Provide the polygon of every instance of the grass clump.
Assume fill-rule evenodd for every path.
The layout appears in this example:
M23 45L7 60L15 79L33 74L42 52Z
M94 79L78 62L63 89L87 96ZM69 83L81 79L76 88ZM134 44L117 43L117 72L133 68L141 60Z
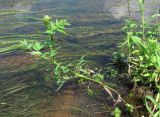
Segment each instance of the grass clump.
M123 28L124 33L125 31L126 37L122 43L121 42L119 46L121 50L121 51L114 54L117 62L125 63L127 66L127 75L130 81L131 80L135 85L136 86L143 86L141 85L149 86L155 92L156 92L155 96L155 100L154 98L150 96L146 96L145 103L148 111L149 109L150 116L158 117L160 112L159 107L160 99L159 94L160 96L160 45L159 41L160 37L160 23L158 20L156 23L155 19L160 17L160 14L153 15L149 20L146 20L144 15L145 11L144 4L145 6L145 0L138 0L141 14L141 18L140 21L136 21L132 19L130 19L126 20L125 26ZM150 101L149 100L154 103L153 104L154 106L149 107L147 101ZM150 22L154 20L154 24Z
M144 1L142 3L142 0L139 0L139 4L140 4L142 19L141 17L140 23L133 20L132 19L126 20L126 24L124 28L123 26L123 30L126 34L126 37L124 41L125 42L120 43L119 47L120 47L121 50L120 53L118 53L114 54L119 62L119 61L126 62L128 66L128 77L136 84L140 83L155 87L158 89L160 88L158 84L160 83L160 78L159 80L160 72L160 44L158 41L160 37L159 35L160 31L158 28L159 28L160 23L152 25L144 19L144 11L143 7ZM156 16L158 17L159 15L157 14ZM158 31L158 32L155 31L159 30Z

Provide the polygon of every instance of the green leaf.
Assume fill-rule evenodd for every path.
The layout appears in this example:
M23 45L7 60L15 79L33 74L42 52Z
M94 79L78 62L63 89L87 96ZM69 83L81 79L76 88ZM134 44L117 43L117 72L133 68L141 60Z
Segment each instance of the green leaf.
M117 106L114 110L114 112L112 112L112 115L114 115L114 117L120 117L121 115L121 111Z
M134 43L138 46L141 51L148 55L149 54L147 50L147 48L143 42L140 40L142 39L136 36L132 36L132 39Z
M158 69L160 70L160 57L158 53L156 52L157 64Z
M138 25L135 24L132 24L131 23L130 28L134 28Z
M160 17L160 14L155 14L150 17L153 18Z
M56 56L57 52L52 50L53 51L51 51L49 56L52 57Z
M143 56L139 56L140 61L143 61Z
M145 104L148 111L153 117L156 117L154 113L153 114L152 109L153 108L149 107L147 100L150 100L154 105L155 106L158 108L158 113L160 110L160 103L157 102L156 99L155 99L152 97L148 95L145 97ZM158 95L159 95L159 94L158 93ZM157 115L157 114L156 113L156 115Z
M27 49L32 49L33 43L28 43L27 47L26 45Z
M46 30L46 32L44 33L51 34L49 35L53 34L53 31L51 30Z
M36 51L38 51L42 49L43 48L43 44L42 46L37 40L37 42L33 44L33 49Z
M26 40L22 40L24 41L20 41L21 44L25 46L29 45L28 44L28 41Z
M152 75L150 73L146 73L142 75L145 77L148 77Z
M64 73L66 73L70 70L65 66L61 66L62 72Z
M130 104L127 103L125 106L126 106L126 110L130 112L133 112L134 108L134 106Z

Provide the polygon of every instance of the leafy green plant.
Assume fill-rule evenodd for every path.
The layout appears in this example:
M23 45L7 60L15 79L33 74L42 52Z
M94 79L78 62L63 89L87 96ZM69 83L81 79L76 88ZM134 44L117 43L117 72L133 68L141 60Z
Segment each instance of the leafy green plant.
M32 52L31 53L31 54L36 56L36 57L45 61L49 71L51 71L51 74L44 79L47 80L55 81L59 87L57 89L58 92L64 84L68 81L72 79L78 79L80 83L91 82L93 83L91 84L97 84L101 86L112 98L115 103L116 104L122 101L125 102L121 97L119 93L115 90L107 85L104 81L104 77L100 72L96 72L93 70L91 70L88 68L86 60L84 60L84 57L81 57L81 59L75 62L70 63L66 63L58 61L57 57L58 51L61 48L57 47L56 46L56 39L55 37L56 33L60 33L67 34L65 31L65 26L71 25L66 21L68 20L57 20L54 22L53 23L52 18L46 15L42 20L46 28L45 35L46 33L48 38L42 41L28 41L26 40L20 41L22 45ZM89 88L89 93L93 95L94 92L90 89ZM117 95L116 99L113 95L113 93Z
M160 117L160 93L158 93L155 99L153 97L149 96L149 95L145 97L145 104L148 111L150 115L148 116L151 117ZM152 104L151 103L149 107L149 101L153 103Z
M126 103L128 104L125 104L126 108L126 112L127 111L131 113L133 112L134 108L134 106L130 104Z
M117 106L112 113L113 116L116 117L121 117L121 111Z
M158 88L159 87L160 77L159 79L160 69L160 44L158 41L159 37L160 39L159 35L155 30L157 31L159 29L156 28L151 24L145 20L144 15L145 10L144 9L144 0L138 0L139 2L140 9L141 13L141 21L140 23L133 20L126 20L126 24L124 28L122 28L125 33L126 31L126 35L127 35L124 42L120 44L121 52L124 53L127 59L128 69L128 77L132 79L132 80L135 84L139 83L146 84L150 85L150 86ZM159 26L159 23L156 25ZM155 15L158 16L160 15Z
M35 55L44 60L49 64L50 68L49 68L52 72L52 76L54 77L47 77L47 80L52 79L54 79L58 85L60 85L64 84L65 81L68 80L67 74L69 71L68 67L57 62L56 57L58 48L56 48L55 43L55 37L54 37L57 32L59 32L65 34L66 34L64 30L66 25L67 26L70 25L66 20L57 20L54 22L53 23L51 17L46 15L43 19L43 22L46 28L45 34L47 34L49 38L46 38L43 42L37 41L28 41L26 40L20 41L23 46L24 46L29 50L30 50L32 55ZM43 50L45 51L42 51Z
M150 117L158 117L160 112L159 109L159 103L160 95L159 97L160 85L160 45L159 41L160 37L160 22L158 21L153 24L150 21L160 17L160 14L156 14L152 16L149 20L146 20L144 15L145 11L144 4L145 6L145 0L138 0L139 5L141 14L141 17L140 22L132 19L129 19L125 20L125 26L121 29L125 32L126 36L126 37L122 43L120 43L119 47L121 51L116 53L115 56L116 54L115 62L119 63L125 61L127 61L127 75L130 81L131 80L135 85L146 85L152 87L152 91L153 89L157 94L157 95L156 99L150 96L146 96L145 100L145 104L150 114ZM127 108L131 113L133 110L133 106L126 104ZM153 103L154 104L148 104L149 101Z
M106 67L105 69L107 73L107 77L114 78L116 77L118 73L117 70L111 67Z

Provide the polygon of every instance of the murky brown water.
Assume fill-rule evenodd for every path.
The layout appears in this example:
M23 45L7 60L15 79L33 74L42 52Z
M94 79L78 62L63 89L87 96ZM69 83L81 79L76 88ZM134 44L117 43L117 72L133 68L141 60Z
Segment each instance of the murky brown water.
M41 39L41 37L32 35L37 32L37 28L43 31L43 25L38 21L33 18L41 18L47 14L55 18L66 18L71 23L71 27L68 27L67 31L71 36L63 37L63 41L57 42L63 47L60 53L60 57L64 61L75 60L85 54L92 62L101 66L110 61L109 59L117 44L123 37L120 30L122 25L122 19L130 15L135 18L139 18L139 11L136 0L131 0L129 5L126 0L0 0L0 52L6 52L5 48L15 47L18 45L18 41L24 39ZM108 95L103 95L96 98L88 95L85 87L79 86L75 83L71 84L57 94L47 89L48 87L44 86L44 82L43 80L45 73L44 69L42 68L35 69L37 61L27 54L16 52L15 51L10 54L0 55L0 117L106 117L111 116L110 114L114 107L113 107ZM160 7L159 0L146 0L146 18L155 12L157 12ZM19 90L15 93L4 96L7 93L11 91L10 88L17 87L23 88L24 85L30 87ZM121 91L125 90L125 87L119 87ZM136 117L144 114L140 112L140 114L135 114ZM128 92L124 92L124 94L128 94ZM39 81L42 83L39 85Z

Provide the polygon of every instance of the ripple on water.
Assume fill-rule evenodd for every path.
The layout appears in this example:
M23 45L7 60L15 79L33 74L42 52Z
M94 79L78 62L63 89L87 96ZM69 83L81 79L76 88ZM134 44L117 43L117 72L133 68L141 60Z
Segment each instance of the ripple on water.
M0 49L5 47L15 46L19 40L23 39L34 39L30 37L33 33L37 32L37 28L43 32L43 26L39 21L34 18L41 18L47 14L56 18L67 18L72 25L66 30L71 35L64 38L64 36L59 36L63 41L57 42L62 45L62 49L60 53L60 57L64 59L70 60L69 57L75 60L76 59L83 55L87 55L89 60L93 61L97 64L103 65L110 61L110 56L115 50L116 45L123 37L122 33L120 32L122 19L130 14L135 18L139 18L139 12L136 0L132 0L128 8L126 0L0 0ZM70 88L64 90L60 93L54 96L49 96L47 88L42 85L37 86L26 90L19 92L15 95L10 95L2 100L1 101L8 103L5 107L0 105L0 117L13 117L13 115L22 117L23 116L30 116L35 117L39 116L46 117L86 117L90 115L93 117L99 117L110 116L111 109L113 109L113 107L106 105L109 103L105 102L97 101L96 99L87 95L85 90L81 90L78 88L74 89ZM25 84L36 84L36 79L42 79L44 70L40 71L35 70L28 73L24 72L14 75L8 72L18 70L22 70L27 68L37 62L31 58L31 56L19 53L21 54L11 54L6 56L0 57L0 71L6 74L0 74L0 93L4 92L9 88L13 88L13 86L17 86L17 83L22 80L22 81L26 80ZM159 0L147 0L146 5L146 17L152 14L154 8L160 8ZM104 100L108 96L102 96ZM39 40L39 37L34 37ZM8 41L7 44L3 42ZM128 9L130 12L129 14Z

